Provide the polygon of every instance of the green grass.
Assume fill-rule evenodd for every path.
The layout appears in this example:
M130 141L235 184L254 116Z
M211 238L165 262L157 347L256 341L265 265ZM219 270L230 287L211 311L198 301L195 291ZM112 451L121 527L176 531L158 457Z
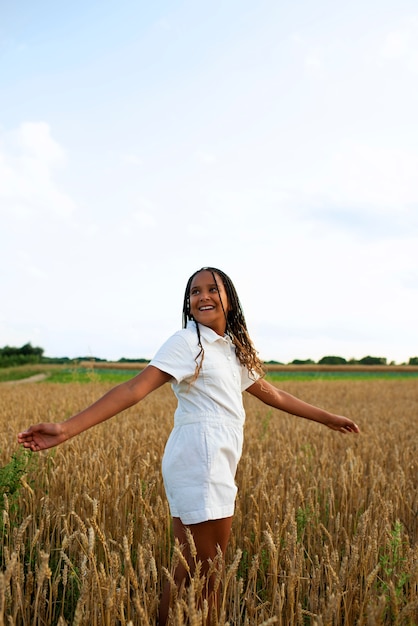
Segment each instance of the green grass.
M116 384L126 381L138 374L141 370L117 368L113 369L103 369L91 367L65 366L57 366L17 367L0 369L0 382L10 382L24 379L44 372L48 376L44 381L38 382L69 383L83 383L100 382ZM289 371L267 372L266 379L273 382L290 381L337 380L370 380L379 379L396 380L418 378L418 371L386 371L383 365L381 370L363 371L320 371L316 370L308 371Z
M0 382L10 382L27 378L39 374L43 370L32 368L10 367L12 368L8 368L0 369Z
M382 371L360 372L356 371L350 372L338 372L298 371L284 372L270 372L266 375L266 379L274 382L287 381L332 380L343 380L392 379L418 378L418 372L388 372ZM68 368L52 373L46 380L50 382L66 383L71 382L87 383L90 382L107 382L117 384L130 379L139 373L142 369L134 370L112 369Z
M98 369L74 367L55 371L49 375L45 382L62 383L82 383L101 382L118 384L130 379L140 372L142 370L104 369Z
M130 369L98 369L73 366L69 366L38 366L35 368L17 367L0 369L0 383L5 382L11 382L25 379L42 373L46 375L45 381L40 381L38 384L45 382L62 383L75 383L107 382L116 384L128 380L137 374L141 369L136 370Z

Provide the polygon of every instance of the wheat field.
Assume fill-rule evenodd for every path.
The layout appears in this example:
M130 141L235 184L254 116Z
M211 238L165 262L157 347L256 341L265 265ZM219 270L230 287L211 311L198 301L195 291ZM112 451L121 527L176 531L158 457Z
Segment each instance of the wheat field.
M236 477L239 489L230 545L218 579L221 601L217 624L234 626L272 624L287 626L418 625L418 450L417 431L418 397L416 380L398 380L285 382L280 386L303 399L356 419L362 431L360 436L343 436L316 424L272 410L244 393L247 412L244 451ZM47 453L17 455L16 433L34 422L62 420L98 398L109 386L99 382L61 384L43 383L18 386L0 385L1 460L3 497L1 522L0 625L67 625L99 626L155 624L161 587L170 575L170 563L182 557L178 546L173 545L170 532L170 517L159 470L164 446L171 428L175 399L168 384L135 407ZM174 595L170 625L207 624L207 607L198 600L204 583L197 569L189 587ZM14 454L21 466L10 464Z

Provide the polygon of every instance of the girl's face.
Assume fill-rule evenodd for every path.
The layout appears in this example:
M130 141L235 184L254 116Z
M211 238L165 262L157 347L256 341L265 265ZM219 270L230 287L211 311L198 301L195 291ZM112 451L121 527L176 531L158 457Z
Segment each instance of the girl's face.
M211 271L203 270L193 278L190 289L190 312L195 321L210 328L223 337L226 329L226 315L230 308L227 295L222 280L218 274L215 274L216 280L216 284Z

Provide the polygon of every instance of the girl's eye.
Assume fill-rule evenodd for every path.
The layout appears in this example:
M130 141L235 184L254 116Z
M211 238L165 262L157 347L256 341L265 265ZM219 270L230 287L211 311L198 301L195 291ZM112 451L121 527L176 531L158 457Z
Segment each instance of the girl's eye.
M195 288L190 291L190 296L199 295L200 293L200 289L196 288ZM214 286L209 288L209 292L219 293L218 292L218 288Z

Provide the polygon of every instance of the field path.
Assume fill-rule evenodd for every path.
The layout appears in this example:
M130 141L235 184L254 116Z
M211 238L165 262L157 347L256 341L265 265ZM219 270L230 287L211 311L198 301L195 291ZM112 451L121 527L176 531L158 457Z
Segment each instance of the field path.
M0 385L12 385L28 383L39 382L46 379L47 378L47 374L41 373L29 377L10 381L5 381L0 383Z

